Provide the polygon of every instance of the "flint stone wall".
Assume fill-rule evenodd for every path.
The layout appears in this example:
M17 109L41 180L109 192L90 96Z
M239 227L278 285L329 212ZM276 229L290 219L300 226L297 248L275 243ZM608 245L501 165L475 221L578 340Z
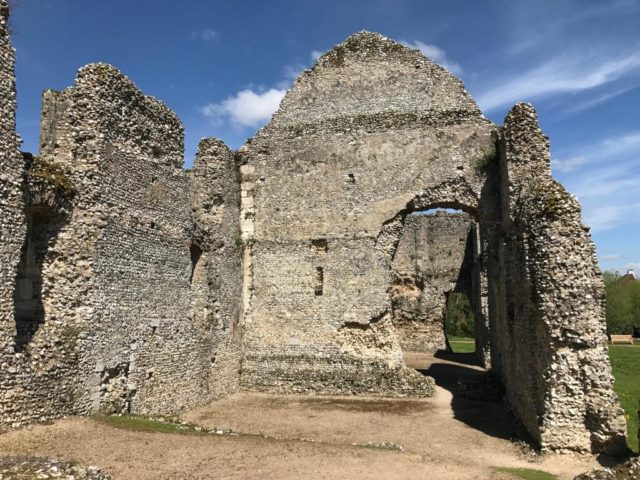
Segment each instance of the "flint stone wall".
M500 244L504 272L502 293L492 331L492 367L503 379L509 401L517 415L543 449L622 452L625 444L625 419L612 386L613 382L607 349L604 310L605 290L588 227L583 226L580 207L576 199L551 177L548 139L540 130L535 110L529 104L517 104L506 118L501 137L501 164L504 244Z
M242 247L240 239L240 200L239 173L233 152L220 140L209 138L200 142L193 169L190 173L192 184L192 206L194 214L194 230L191 236L192 256L200 250L201 254L191 273L191 317L200 330L200 335L210 339L210 349L206 358L210 358L209 393L212 399L232 393L238 389L241 368L242 312L241 300L242 292Z
M399 338L391 320L391 261L408 212L436 205L478 210L484 178L476 161L493 148L495 127L484 118L459 81L414 50L408 49L378 35L364 32L353 36L320 59L316 66L299 77L269 124L241 150L245 255L245 284L246 331L242 381L244 388L293 392L400 394L431 394L433 381L418 377L403 365Z
M209 158L197 160L192 182L182 168L183 128L175 114L157 100L144 96L134 84L112 67L97 63L80 69L75 86L63 92L44 92L40 158L29 171L26 197L31 203L40 198L51 199L49 207L64 212L42 261L41 295L45 319L23 352L12 354L14 379L3 407L5 427L72 413L86 414L96 412L172 413L201 404L237 388L240 355L238 317L240 266L234 243L238 223L239 195L236 170L229 153L209 152ZM196 235L204 238L209 231L206 241L208 267L203 280L213 287L203 303L196 301L198 286L193 284L190 247ZM220 198L213 210L202 197ZM223 286L219 279L222 274L227 280ZM217 368L221 359L226 368Z
M471 301L474 297L474 252L475 228L470 215L463 213L436 212L435 214L420 214L408 216L392 263L393 285L391 292L393 311L393 324L399 336L402 349L408 351L434 353L447 347L445 335L444 320L448 292L460 292L466 294Z

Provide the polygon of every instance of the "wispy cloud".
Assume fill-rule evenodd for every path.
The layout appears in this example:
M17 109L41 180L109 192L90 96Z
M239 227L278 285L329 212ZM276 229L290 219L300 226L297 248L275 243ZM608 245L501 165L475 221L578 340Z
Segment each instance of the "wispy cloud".
M579 25L594 19L611 22L612 16L628 14L637 8L637 2L633 0L611 0L592 5L580 5L580 8L573 8L564 15L546 15L543 22L531 20L532 14L532 9L536 10L537 6L534 2L513 3L513 8L520 11L521 22L514 24L514 33L516 40L508 48L508 52L512 55L519 55L528 50L539 49L570 29L572 25Z
M587 163L587 159L582 155L578 155L565 159L552 159L551 162L553 169L565 173L569 172Z
M191 32L191 38L197 40L205 42L209 42L210 41L218 38L218 32L211 28L206 28L199 30L195 30Z
M568 114L572 114L581 112L605 103L612 99L638 88L637 84L627 86L610 91L604 93L595 97L582 102L578 102L564 111Z
M626 76L640 72L640 53L636 50L629 53L612 58L609 54L589 54L564 55L553 58L538 66L492 87L481 93L477 97L478 103L483 110L487 112L522 101L529 101L564 93L578 92L595 88L618 80Z
M426 56L444 68L457 75L462 74L463 70L460 64L449 59L443 49L435 45L429 44L425 44L424 42L417 40L412 41L414 42L402 41L400 43L410 48L413 48L421 51Z
M565 174L563 181L567 186L579 199L583 207L585 222L590 225L595 232L609 230L619 226L640 223L640 131L633 131L612 137L578 148L567 150L552 161L553 171Z
M605 255L599 256L599 259L602 261L611 261L620 258L620 255L618 254L603 254Z
M226 120L235 126L242 127L257 127L267 122L278 108L280 103L286 92L286 89L280 89L272 88L261 92L250 89L242 90L218 103L211 103L200 108L201 113L216 123L220 123Z
M591 227L594 232L600 232L613 229L622 225L637 223L637 219L640 214L640 203L632 205L624 204L614 204L597 207L589 209L585 205L584 215L586 223Z

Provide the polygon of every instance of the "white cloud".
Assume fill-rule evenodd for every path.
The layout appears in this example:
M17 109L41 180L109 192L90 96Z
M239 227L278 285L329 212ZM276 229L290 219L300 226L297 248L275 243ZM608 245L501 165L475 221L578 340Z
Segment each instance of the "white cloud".
M218 32L211 28L207 28L191 32L191 38L200 40L206 42L216 39L218 36Z
M308 66L301 64L289 64L284 67L282 73L284 79L276 83L274 88L263 90L251 88L246 88L229 97L217 103L211 103L199 108L200 113L209 118L216 124L226 121L237 127L258 127L268 122L276 111L291 84ZM310 61L316 61L323 53L314 50L309 55Z
M601 183L605 180L611 181L613 176L619 176L621 169L629 162L625 159L634 159L633 164L640 156L640 131L634 131L602 140L580 148L567 151L565 155L560 154L557 158L552 159L552 166L555 170L565 173L575 170L578 167L584 167L588 165L600 164L604 164L603 160L622 157L621 161L609 163L605 168L605 171L600 172L600 176L595 176L590 173L585 179L590 179L594 182ZM592 183L588 190L594 185Z
M614 58L607 54L596 55L592 54L555 57L536 67L507 81L494 86L477 96L478 103L484 111L489 111L521 101L528 101L563 93L577 92L592 89L613 82L626 76L640 71L640 52L634 51L628 54Z
M640 204L631 205L625 204L615 204L615 203L599 207L591 208L585 208L585 219L587 224L591 227L594 232L600 232L613 229L619 226L635 223L640 215Z
M288 80L291 81L295 80L302 72L306 67L300 64L294 65L286 65L283 70L284 77Z
M426 56L444 68L455 74L459 75L464 71L458 63L454 62L447 58L445 51L436 45L428 44L418 40L412 42L402 41L400 43L410 48L418 49Z
M624 267L625 271L630 269L635 271L637 276L640 270L640 262L631 262L626 264L625 265Z
M211 103L199 109L203 115L210 118L216 122L220 122L226 120L237 126L257 127L267 122L278 108L280 103L286 92L286 89L280 89L272 88L262 92L257 92L251 89L245 89L225 99L219 103Z
M554 169L564 173L569 172L575 169L580 166L584 165L588 160L583 156L579 155L577 156L571 157L565 160L557 159L552 159L551 164Z
M620 258L620 255L618 254L607 254L600 256L600 260L603 261L611 261Z

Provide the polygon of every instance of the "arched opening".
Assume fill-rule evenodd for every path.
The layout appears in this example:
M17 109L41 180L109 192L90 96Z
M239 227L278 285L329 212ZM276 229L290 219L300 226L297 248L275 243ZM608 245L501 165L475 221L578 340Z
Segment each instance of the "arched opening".
M441 351L457 351L460 347L467 353L475 351L475 309L480 297L477 267L477 225L473 216L463 211L449 208L431 208L410 213L404 220L391 265L392 285L390 291L393 322L404 352L415 352L431 354Z

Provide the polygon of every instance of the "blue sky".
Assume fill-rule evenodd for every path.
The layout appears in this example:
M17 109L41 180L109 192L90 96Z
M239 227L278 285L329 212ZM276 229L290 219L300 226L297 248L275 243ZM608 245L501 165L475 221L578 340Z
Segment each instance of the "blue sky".
M488 118L500 124L511 105L520 100L531 101L537 108L543 129L551 138L554 175L582 202L585 221L591 226L603 269L640 268L640 0L491 0L479 1L439 0L208 1L202 0L16 0L12 23L17 54L18 129L24 140L23 150L37 152L40 93L47 88L62 89L72 84L77 68L100 60L117 66L146 92L166 102L181 117L186 129L186 166L191 164L199 138L216 135L235 149L266 122L296 75L319 55L355 32L364 29L378 32L419 49L461 78Z

